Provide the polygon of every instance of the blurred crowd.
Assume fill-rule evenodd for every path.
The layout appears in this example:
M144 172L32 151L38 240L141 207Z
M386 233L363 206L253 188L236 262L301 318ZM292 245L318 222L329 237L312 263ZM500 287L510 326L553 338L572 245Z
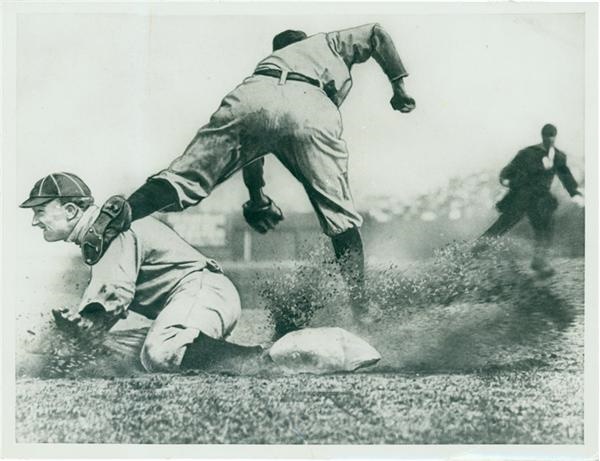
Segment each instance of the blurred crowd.
M462 177L451 178L446 185L430 192L407 198L399 198L388 196L374 196L368 198L369 208L365 213L377 223L385 223L399 219L419 219L426 222L434 221L440 218L455 221L462 219L468 219L483 213L487 214L494 211L495 203L506 193L506 189L498 183L498 172L490 171L485 171ZM571 168L575 177L582 187L584 186L583 168L575 161ZM556 178L553 190L560 186Z

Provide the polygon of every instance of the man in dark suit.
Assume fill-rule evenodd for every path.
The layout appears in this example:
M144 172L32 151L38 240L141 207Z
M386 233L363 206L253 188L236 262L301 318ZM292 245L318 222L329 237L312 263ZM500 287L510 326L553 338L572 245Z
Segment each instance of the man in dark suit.
M527 215L534 231L535 241L535 249L531 267L542 276L552 276L554 271L547 262L547 252L552 242L553 230L553 215L558 205L557 200L550 192L550 187L556 174L576 205L584 207L583 195L567 164L566 154L554 147L557 130L555 126L548 124L542 128L542 143L521 149L516 156L500 173L500 183L509 188L508 193L495 205L501 215L481 237L495 237L503 235L521 220L523 216Z

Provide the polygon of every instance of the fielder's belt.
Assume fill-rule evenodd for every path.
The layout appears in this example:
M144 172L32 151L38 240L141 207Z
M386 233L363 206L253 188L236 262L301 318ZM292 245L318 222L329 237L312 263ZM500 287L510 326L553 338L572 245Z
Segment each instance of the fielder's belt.
M254 72L254 75L259 75L266 76L278 79L283 83L287 80L297 81L307 83L314 86L320 88L322 87L319 81L301 74L293 72L289 72L286 74L280 70L276 69L271 69L266 68L262 69L259 69Z

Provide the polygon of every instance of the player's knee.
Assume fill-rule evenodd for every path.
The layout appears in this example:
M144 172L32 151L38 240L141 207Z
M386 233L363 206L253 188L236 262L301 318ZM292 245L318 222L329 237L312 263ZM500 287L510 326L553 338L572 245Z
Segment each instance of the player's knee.
M153 341L152 338L147 338L142 347L140 354L140 358L142 365L147 372L168 372L177 371L181 362L180 351L171 348L161 342Z

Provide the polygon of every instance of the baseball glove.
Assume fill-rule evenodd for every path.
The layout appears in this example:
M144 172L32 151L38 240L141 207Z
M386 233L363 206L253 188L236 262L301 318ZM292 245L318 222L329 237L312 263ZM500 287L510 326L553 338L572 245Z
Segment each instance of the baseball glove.
M264 234L275 227L278 223L284 219L282 211L271 199L267 197L268 201L267 205L258 205L252 201L247 201L243 206L243 214L246 221L253 229L262 234Z

